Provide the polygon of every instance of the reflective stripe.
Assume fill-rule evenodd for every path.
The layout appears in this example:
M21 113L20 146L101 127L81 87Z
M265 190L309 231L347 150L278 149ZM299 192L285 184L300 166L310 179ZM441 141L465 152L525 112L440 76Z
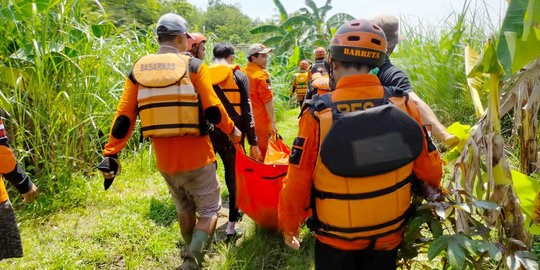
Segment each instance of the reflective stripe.
M165 102L163 103L153 103L145 105L139 107L139 111L146 109L154 108L158 107L162 107L181 106L191 106L196 107L200 105L196 102Z
M162 88L142 88L142 87L139 89L137 98L139 100L151 97L168 95L185 94L196 94L194 87L191 85L182 84L180 85L174 85Z
M321 191L315 189L313 196L314 196L320 199L327 199L350 200L357 200L373 198L381 196L392 193L412 182L414 176L411 173L408 177L392 186L387 188L371 192L364 193L350 194L341 194L329 192L325 192Z
M153 130L158 129L179 128L199 128L199 125L197 124L169 124L167 125L155 125L151 126L141 127L141 131Z
M396 218L387 222L380 224L370 226L346 228L333 226L321 222L320 227L322 229L326 231L332 231L344 233L354 233L372 231L388 227L393 225L408 218L412 213L413 209L411 205L403 214Z

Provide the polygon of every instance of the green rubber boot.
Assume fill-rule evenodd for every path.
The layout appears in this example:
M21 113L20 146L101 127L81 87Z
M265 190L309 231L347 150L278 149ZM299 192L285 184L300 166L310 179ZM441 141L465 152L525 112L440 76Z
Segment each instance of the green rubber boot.
M189 247L189 251L195 258L198 266L200 267L202 264L204 257L204 250L205 244L207 241L209 237L208 233L207 233L203 231L194 231L191 243Z

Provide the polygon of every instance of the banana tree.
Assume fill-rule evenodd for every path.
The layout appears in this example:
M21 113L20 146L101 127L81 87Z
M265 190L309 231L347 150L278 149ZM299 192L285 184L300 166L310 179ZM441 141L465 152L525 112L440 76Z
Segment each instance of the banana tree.
M464 194L455 194L456 201L464 201L468 203L472 193L497 204L499 208L484 211L484 219L487 224L495 228L495 234L504 252L506 265L509 269L517 269L521 266L527 269L539 269L530 251L528 232L539 233L538 228L530 228L525 219L522 210L530 220L531 216L535 192L529 189L538 188L538 180L527 176L538 169L538 146L537 142L538 128L537 114L540 101L540 25L540 6L536 0L511 0L502 27L497 39L489 40L474 67L466 64L473 101L478 92L472 90L482 76L489 76L489 101L487 108L476 125L472 127L460 154L456 161L450 187L464 190ZM514 108L514 129L518 131L520 138L519 168L521 172L515 170L511 171L506 157L500 119ZM469 221L457 218L456 222L458 232L468 232ZM482 112L482 105L474 103L478 114ZM468 49L467 56L474 57L475 53Z
M348 20L354 19L354 17L345 13L338 13L327 19L326 18L328 11L332 10L331 0L327 0L323 6L319 7L311 0L305 0L306 6L300 10L290 14L288 14L280 0L273 0L280 13L280 20L278 25L263 25L255 28L250 31L253 34L264 34L270 36L262 43L268 46L272 46L276 48L275 54L278 62L290 66L294 66L302 59L310 59L313 55L313 49L318 46L327 46L333 33L342 23Z

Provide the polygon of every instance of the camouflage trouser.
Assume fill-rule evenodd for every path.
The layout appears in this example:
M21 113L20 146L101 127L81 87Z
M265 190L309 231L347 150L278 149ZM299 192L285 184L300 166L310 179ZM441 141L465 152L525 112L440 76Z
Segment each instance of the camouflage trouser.
M0 203L0 260L8 258L14 258L23 256L23 252L22 247L19 230L16 221L13 209L10 200Z

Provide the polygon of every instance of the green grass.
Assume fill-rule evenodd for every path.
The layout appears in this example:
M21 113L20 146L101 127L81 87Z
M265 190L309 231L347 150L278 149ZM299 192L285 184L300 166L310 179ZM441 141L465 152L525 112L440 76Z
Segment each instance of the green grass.
M70 183L61 194L43 195L31 204L23 205L19 196L12 194L21 233L25 255L22 259L11 259L0 262L0 269L115 269L119 268L136 269L171 269L181 264L180 249L184 244L179 231L174 204L168 192L167 186L155 168L154 158L149 154L149 143L142 143L138 151L124 151L120 158L122 165L122 172L108 191L104 191L101 174L95 172L89 176L75 175ZM216 241L208 255L207 261L209 269L310 269L313 237L308 235L301 251L297 252L283 245L280 233L262 231L246 216L239 226L247 233L235 246L227 246L222 243L225 237L226 209L223 209L216 235ZM284 121L278 123L279 131L290 146L297 132L296 117L300 110L296 108L286 112ZM228 193L223 178L223 167L220 163L218 174L221 181L222 194L225 208Z

